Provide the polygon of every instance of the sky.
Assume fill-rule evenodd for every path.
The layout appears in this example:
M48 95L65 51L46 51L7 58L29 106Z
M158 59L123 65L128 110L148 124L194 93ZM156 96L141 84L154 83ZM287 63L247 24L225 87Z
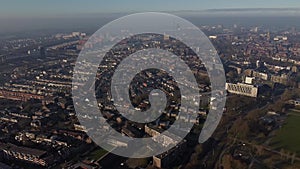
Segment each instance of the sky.
M210 16L217 17L229 16L235 18L238 16L256 16L254 17L270 16L274 17L281 16L298 16L292 21L287 22L298 23L300 15L300 0L0 0L0 34L11 32L23 32L35 30L40 30L67 29L78 30L81 28L97 27L115 19L130 13L143 12L168 12L188 19L190 17L208 17ZM279 22L285 23L282 19ZM210 10L212 9L219 9L217 10ZM264 8L269 8L268 10Z
M0 18L4 18L43 17L58 17L68 15L88 14L95 13L127 12L163 11L170 11L193 10L219 9L242 8L300 8L300 0L0 0L1 3L0 8Z

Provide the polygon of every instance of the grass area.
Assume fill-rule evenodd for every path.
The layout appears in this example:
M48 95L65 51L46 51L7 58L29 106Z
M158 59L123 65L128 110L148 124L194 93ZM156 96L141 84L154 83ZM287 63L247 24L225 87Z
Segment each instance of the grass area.
M300 154L300 113L291 111L288 116L282 128L278 130L275 137L272 142L273 142L273 146L274 148L279 150L282 148L291 152L296 152L298 157Z
M137 159L129 158L126 162L127 166L130 168L145 167L148 165L148 159L146 158Z
M107 153L107 151L101 148L96 148L96 149L92 151L92 152L87 155L87 159L88 158L92 160L97 160L103 156Z

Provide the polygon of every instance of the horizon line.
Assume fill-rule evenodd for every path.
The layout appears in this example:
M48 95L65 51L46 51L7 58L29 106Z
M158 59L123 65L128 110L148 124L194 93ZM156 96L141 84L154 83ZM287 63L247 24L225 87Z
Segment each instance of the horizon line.
M205 14L201 16L209 15L213 16L225 14L227 14L223 16L230 16L234 15L238 13L243 14L253 15L258 14L254 12L264 12L263 15L270 16L270 14L277 16L281 14L288 16L292 15L293 16L300 16L300 7L291 7L287 8L213 8L209 9L189 10L163 10L155 11L151 10L145 11L134 10L126 11L118 11L104 12L106 11L98 12L85 12L63 13L57 13L42 15L33 15L33 14L26 16L27 15L19 16L0 16L0 19L53 19L57 19L61 18L62 19L66 18L79 17L91 17L91 18L95 17L99 17L99 15L120 15L137 13L152 12L157 12L175 14L183 15L186 14L196 14L198 13ZM276 12L275 14L271 12ZM113 17L115 16L111 16L109 17ZM96 16L91 16L94 15ZM108 16L103 16L106 17Z

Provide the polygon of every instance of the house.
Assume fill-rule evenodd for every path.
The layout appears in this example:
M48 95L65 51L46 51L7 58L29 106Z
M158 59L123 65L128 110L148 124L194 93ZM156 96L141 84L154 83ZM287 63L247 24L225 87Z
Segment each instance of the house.
M9 143L0 143L0 151L3 155L5 160L6 159L11 159L23 161L27 161L27 162L42 166L47 166L49 165L48 160L45 159L48 158L47 155L46 151L24 147L23 146L19 146Z

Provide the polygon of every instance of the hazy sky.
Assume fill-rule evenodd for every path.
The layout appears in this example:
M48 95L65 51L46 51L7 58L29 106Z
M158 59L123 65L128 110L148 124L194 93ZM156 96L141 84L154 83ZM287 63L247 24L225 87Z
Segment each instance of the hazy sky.
M9 18L36 17L56 17L64 15L83 14L91 13L124 12L163 11L192 10L216 9L233 8L300 8L300 0L1 0L0 11L0 18Z

